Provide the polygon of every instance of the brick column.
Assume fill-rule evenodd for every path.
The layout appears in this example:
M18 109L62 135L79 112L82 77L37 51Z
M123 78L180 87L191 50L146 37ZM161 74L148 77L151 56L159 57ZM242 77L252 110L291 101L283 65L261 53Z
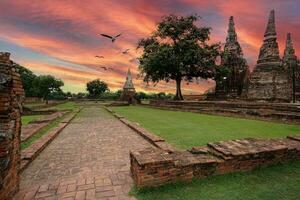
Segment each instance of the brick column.
M20 176L19 178L20 156L20 144L21 122L21 110L22 108L21 103L24 96L24 92L22 87L22 83L19 74L17 73L12 61L10 59L10 53L0 52L0 199L11 199L16 192L19 188L19 184Z

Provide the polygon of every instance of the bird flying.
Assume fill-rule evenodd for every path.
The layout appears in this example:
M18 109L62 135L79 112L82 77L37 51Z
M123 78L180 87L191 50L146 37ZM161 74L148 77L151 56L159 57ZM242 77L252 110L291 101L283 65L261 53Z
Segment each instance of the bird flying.
M104 56L100 56L96 55L95 57L97 58L101 58L99 59L104 58Z
M122 54L127 54L128 53L130 49L127 49L123 51Z
M109 70L113 70L113 68L109 67L100 67L106 71Z
M121 33L115 36L111 36L106 34L100 34L101 36L111 39L112 42L114 42L117 38L121 36L122 34Z

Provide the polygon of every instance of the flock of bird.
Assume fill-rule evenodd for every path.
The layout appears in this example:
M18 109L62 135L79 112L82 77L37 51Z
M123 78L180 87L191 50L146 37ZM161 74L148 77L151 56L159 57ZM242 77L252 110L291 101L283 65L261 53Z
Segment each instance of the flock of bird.
M120 32L120 34L113 36L105 34L99 34L102 36L111 40L112 44L113 43L115 42L117 38L118 38L122 35ZM130 50L131 49L126 49L121 52L123 55L128 54L128 53ZM109 67L100 67L106 71L109 70L114 70L113 68ZM105 57L101 55L96 55L95 57L99 59L103 59Z

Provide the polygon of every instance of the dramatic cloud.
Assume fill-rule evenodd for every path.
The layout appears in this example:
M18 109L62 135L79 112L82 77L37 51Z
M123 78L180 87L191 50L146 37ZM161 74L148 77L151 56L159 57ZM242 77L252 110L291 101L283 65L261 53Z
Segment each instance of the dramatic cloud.
M138 73L138 67L136 59L141 52L136 51L136 46L139 39L147 36L155 29L155 25L163 15L173 13L183 15L197 13L202 17L198 25L211 26L212 30L211 41L225 42L228 20L232 14L235 18L236 30L246 58L251 68L254 67L262 41L269 11L274 8L276 12L276 22L280 52L283 53L286 34L291 31L297 54L300 50L300 25L298 8L300 7L300 2L289 0L285 1L277 0L254 0L248 1L230 0L226 1L220 0L201 1L197 0L168 0L158 1L136 0L109 0L105 1L93 0L82 1L78 0L45 0L41 1L33 0L0 0L0 51L10 51L16 61L39 74L52 74L64 80L66 84L65 90L84 91L86 82L96 78L100 78L107 82L112 89L116 90L122 87L127 69L130 67L136 78ZM156 86L151 85L147 86L141 79L134 79L137 90L173 92L175 87L174 83L161 83ZM214 85L213 81L202 81L198 84L183 85L185 94L202 93ZM99 35L105 33L113 35L122 33L121 37L114 43ZM130 47L129 55L123 55L121 51ZM114 71L104 71L101 67L112 67ZM95 58L95 55L104 55L104 59Z

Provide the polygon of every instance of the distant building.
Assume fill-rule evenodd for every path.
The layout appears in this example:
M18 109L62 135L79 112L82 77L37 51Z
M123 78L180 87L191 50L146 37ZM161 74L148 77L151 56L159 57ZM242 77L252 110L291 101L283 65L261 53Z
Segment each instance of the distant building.
M136 92L133 83L132 79L132 75L130 69L128 69L128 70L125 83L124 82L123 90L121 94L120 100L122 101L126 101L131 104L134 104L139 102L139 101L136 97Z

